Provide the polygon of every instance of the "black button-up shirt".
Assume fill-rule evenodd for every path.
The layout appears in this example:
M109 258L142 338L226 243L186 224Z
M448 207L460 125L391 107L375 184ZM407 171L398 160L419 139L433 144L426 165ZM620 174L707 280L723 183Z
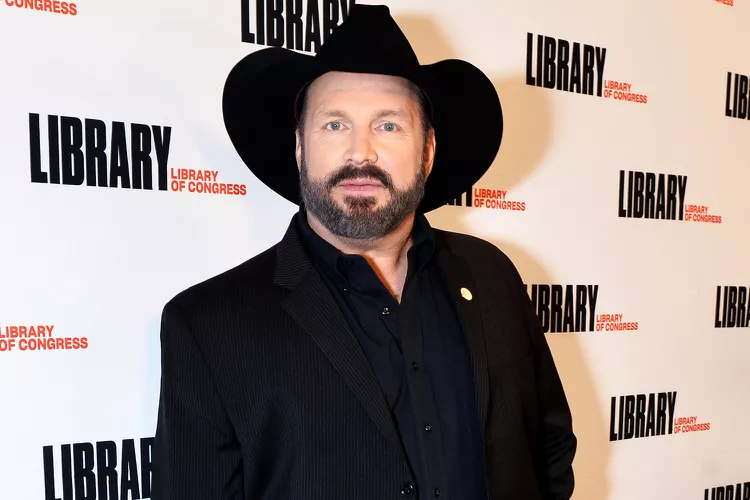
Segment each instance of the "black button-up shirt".
M447 286L433 256L435 245L431 226L423 214L416 217L412 234L413 243L407 254L407 275L400 304L391 294L364 257L340 252L311 229L303 207L296 216L299 232L308 254L328 285L369 360L391 410L415 478L417 493L421 499L441 497L453 500L476 500L487 498L483 454L483 439L480 427L468 349L457 311L448 293Z

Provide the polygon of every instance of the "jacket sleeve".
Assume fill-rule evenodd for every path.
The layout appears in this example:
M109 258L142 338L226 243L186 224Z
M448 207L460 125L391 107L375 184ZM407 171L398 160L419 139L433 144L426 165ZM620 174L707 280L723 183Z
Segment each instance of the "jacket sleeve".
M541 458L542 493L545 500L568 500L572 495L574 488L574 475L572 464L577 448L577 439L573 431L571 411L552 355L537 316L534 311L530 299L521 285L527 320L529 326L534 359L539 411Z
M164 307L161 325L161 380L153 462L153 500L239 500L243 498L242 463L239 445L215 385L210 369L192 332L178 308L171 302Z

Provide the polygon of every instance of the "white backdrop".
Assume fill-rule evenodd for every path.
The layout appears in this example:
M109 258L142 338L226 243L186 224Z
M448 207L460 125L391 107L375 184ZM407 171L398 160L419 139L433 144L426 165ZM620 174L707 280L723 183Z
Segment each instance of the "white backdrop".
M483 69L498 87L507 127L496 163L473 190L472 204L490 188L516 210L448 205L428 215L434 226L477 235L495 243L514 260L531 292L532 285L597 286L595 315L615 314L622 323L638 323L637 330L547 333L572 407L580 448L575 463L577 500L729 499L724 486L750 482L750 438L745 421L750 411L747 360L750 353L750 327L716 328L718 286L746 287L750 285L748 245L750 121L726 116L726 108L741 110L741 98L734 102L734 74L750 75L750 6L707 0L628 1L385 0L424 64L448 57L465 58ZM296 208L260 184L239 160L224 130L220 95L229 70L244 55L262 46L241 42L241 0L78 1L75 10L51 3L4 0L0 2L0 380L0 499L149 498L148 442L155 428L159 378L158 322L163 304L177 292L241 262L278 241ZM620 81L645 103L527 85L528 76L537 77L537 35L571 42L604 48L603 88ZM706 214L721 216L721 223L619 217L620 171L635 171L686 176L683 205L707 206ZM676 392L673 419L688 418L698 430L610 442L610 431L618 432L620 396ZM79 118L81 153L60 154L61 179L65 180L66 158L72 158L71 174L103 168L107 187L31 182L35 151L39 151L39 170L51 181L49 116ZM216 182L245 186L246 195L158 191L156 141L163 142L169 126L167 169L211 170ZM133 124L148 125L154 190L133 189ZM13 333L41 325L47 350L28 350L30 339ZM107 162L94 163L97 154L92 120L101 120ZM76 120L58 120L60 143L76 142ZM35 143L31 115L39 115L39 144ZM256 0L249 3L250 27L255 30ZM124 146L111 153L120 125ZM528 33L532 35L530 76L527 72ZM127 158L122 177L108 176Z

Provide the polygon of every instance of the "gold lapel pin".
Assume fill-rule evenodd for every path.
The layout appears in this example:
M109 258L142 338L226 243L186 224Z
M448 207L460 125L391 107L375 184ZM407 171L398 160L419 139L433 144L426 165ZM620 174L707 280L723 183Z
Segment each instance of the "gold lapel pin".
M460 290L461 295L464 299L469 301L472 300L472 294L467 288L463 287Z

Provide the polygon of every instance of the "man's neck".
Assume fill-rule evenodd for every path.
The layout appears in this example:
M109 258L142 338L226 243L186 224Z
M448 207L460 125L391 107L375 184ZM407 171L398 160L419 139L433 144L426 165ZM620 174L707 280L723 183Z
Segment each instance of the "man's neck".
M407 273L407 253L412 243L412 230L414 222L414 213L406 218L394 231L380 238L374 239L355 239L342 237L330 232L311 212L306 212L306 217L311 228L323 239L345 254L356 254L364 257L381 280L395 298L399 301Z

